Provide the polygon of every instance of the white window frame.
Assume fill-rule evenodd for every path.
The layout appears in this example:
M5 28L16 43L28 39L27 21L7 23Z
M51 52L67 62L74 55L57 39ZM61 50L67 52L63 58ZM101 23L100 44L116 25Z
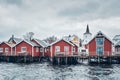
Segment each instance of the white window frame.
M45 48L45 52L47 52L47 48Z
M39 52L39 48L37 46L36 48L36 52Z
M27 47L21 47L21 52L27 52ZM26 51L25 51L22 49L26 49Z
M9 48L5 48L5 53L8 53L9 52Z
M60 52L60 46L55 46L55 52Z
M3 48L0 48L0 52L3 52Z
M69 46L64 46L64 52L69 52Z
M43 52L43 48L40 48L40 52Z

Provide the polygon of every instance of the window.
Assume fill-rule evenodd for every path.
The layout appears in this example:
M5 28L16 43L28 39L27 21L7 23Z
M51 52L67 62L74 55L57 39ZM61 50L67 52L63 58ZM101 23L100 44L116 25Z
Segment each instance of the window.
M86 52L86 50L81 50L81 52Z
M26 52L27 50L27 48L25 47L21 47L21 51L23 52Z
M3 52L3 48L0 48L0 52Z
M40 48L40 52L43 52L43 48Z
M47 52L47 48L45 48L45 52Z
M55 52L60 52L60 46L56 46L55 48Z
M69 52L69 47L68 46L64 46L64 50L65 52Z
M97 54L99 55L103 55L103 47L97 47Z
M9 50L8 48L5 48L5 51L6 53L10 51Z
M37 46L36 48L36 52L39 52L39 48Z
M75 52L75 48L73 48L73 52Z
M96 41L97 45L103 45L103 38L96 38Z

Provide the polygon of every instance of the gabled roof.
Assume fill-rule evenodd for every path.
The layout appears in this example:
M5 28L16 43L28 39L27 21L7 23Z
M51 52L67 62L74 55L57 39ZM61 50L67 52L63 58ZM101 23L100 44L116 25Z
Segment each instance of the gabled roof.
M46 42L38 39L32 39L34 40L40 45L43 47L47 47L48 45Z
M63 40L64 41L73 46L75 45L70 42L66 40L62 39L59 40L57 40L57 41L52 43L51 45L50 43L50 46L55 44Z
M10 47L14 47L16 45L13 43L3 42L0 44L4 43Z
M26 40L22 40L22 41L16 44L15 46L19 44L24 41L25 42L31 45L32 46L39 46L37 44L31 41Z
M91 42L94 38L103 36L103 37L107 38L112 44L112 40L108 38L105 34L100 31L87 43L87 44ZM101 34L103 35L100 35Z
M16 43L16 44L22 41L22 39L20 38L15 38L13 34L12 36L8 41L8 42L12 42L15 41Z

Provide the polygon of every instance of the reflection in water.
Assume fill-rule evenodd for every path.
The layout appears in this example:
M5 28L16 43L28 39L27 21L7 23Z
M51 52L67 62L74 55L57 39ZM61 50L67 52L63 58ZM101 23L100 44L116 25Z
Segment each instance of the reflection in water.
M0 80L120 80L120 67L119 63L118 65L88 65L81 64L77 65L65 66L53 66L48 63L44 63L28 64L29 65L24 64L20 64L4 63L0 63Z

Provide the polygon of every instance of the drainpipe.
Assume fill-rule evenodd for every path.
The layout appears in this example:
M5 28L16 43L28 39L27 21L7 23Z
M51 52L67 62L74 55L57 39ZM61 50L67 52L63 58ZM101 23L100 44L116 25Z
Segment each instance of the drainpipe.
M51 57L52 57L52 53L53 53L52 49L52 45L50 48Z

